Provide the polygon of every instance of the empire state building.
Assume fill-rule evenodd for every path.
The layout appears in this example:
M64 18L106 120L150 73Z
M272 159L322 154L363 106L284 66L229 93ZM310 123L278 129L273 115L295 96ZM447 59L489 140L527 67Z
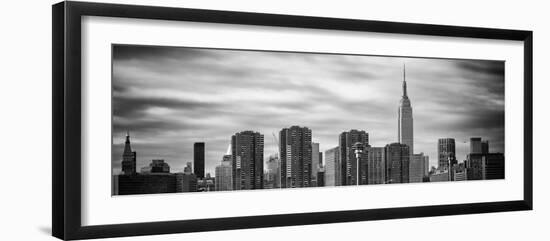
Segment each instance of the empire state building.
M412 156L414 152L413 143L413 122L412 109L410 101L407 95L407 88L406 79L405 66L403 66L403 84L402 82L403 93L398 109L398 142L407 145L409 148L409 154Z

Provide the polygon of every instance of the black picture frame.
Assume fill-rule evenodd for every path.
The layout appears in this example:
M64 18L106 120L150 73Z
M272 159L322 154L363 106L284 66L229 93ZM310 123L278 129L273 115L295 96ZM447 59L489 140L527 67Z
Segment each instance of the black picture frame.
M55 237L66 240L191 232L314 224L436 216L526 210L533 210L532 171L532 58L533 49L532 31L451 26L375 21L254 13L129 5L82 2L61 2L52 6L52 69L53 112L52 131L52 232ZM92 226L81 226L81 87L81 20L82 16L95 16L183 21L305 28L332 30L364 31L369 32L474 38L524 41L524 176L523 199L498 202L470 203L447 205L359 210L255 216L155 222L140 222L136 219L136 223Z

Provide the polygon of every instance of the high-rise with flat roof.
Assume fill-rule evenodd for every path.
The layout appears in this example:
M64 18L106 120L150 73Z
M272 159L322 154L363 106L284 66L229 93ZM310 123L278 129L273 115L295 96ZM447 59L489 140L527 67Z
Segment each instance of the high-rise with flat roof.
M317 186L317 176L319 169L320 166L319 143L312 143L312 162L311 183L312 185L310 186Z
M341 172L342 170L341 179L341 185L357 185L358 181L358 160L355 152L352 148L354 144L360 143L364 147L369 145L369 137L368 133L363 130L357 130L353 129L347 132L342 132L339 136L339 142L341 166Z
M232 166L231 159L232 161L231 155L224 155L220 165L216 166L215 171L215 190L218 191L225 191L232 190L233 187L232 182Z
M325 151L325 186L340 186L341 184L341 176L340 176L342 172L341 170L340 155L339 147L335 147Z
M411 183L418 182L422 182L423 180L424 174L427 169L425 166L425 161L423 152L419 154L414 154L412 155L412 159L410 160L409 171L409 182Z
M410 156L409 152L409 148L407 145L399 143L392 143L385 146L386 168L386 183L409 183L409 160Z
M355 156L355 160L357 167L355 170L356 171L355 176L357 176L357 184L360 185L366 185L368 181L367 179L368 175L367 168L368 170L368 154L369 153L364 150L369 146L365 146L362 142L356 142L356 143L352 145L351 149Z
M198 142L194 143L194 174L195 174L197 178L202 179L204 178L205 172L205 143L203 142Z
M263 168L264 136L258 132L250 131L243 131L233 135L231 141L232 170L233 190L252 189L263 189Z
M470 153L474 154L481 153L482 153L482 139L479 137L471 137L470 140Z
M386 164L385 159L385 147L366 147L364 151L367 157L367 184L385 184L385 168Z
M281 187L285 188L304 187L308 187L312 186L311 180L312 174L312 133L310 129L306 127L292 126L289 128L284 128L279 132L280 152L281 174Z

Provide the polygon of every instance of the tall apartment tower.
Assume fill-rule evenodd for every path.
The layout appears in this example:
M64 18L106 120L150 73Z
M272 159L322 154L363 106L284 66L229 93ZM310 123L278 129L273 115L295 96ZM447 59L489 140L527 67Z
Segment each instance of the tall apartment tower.
M125 175L132 175L136 173L136 152L131 150L130 140L130 136L129 132L127 132L126 137L125 146L123 154L123 159L121 164L122 166L122 173Z
M450 163L456 160L455 141L453 138L442 138L438 140L438 169L443 170L450 170Z
M339 146L340 150L341 170L342 171L341 178L341 185L357 185L358 175L358 160L355 152L352 148L354 144L361 143L363 147L369 146L369 137L368 133L362 130L357 130L353 129L347 132L342 132L339 136Z
M194 173L198 179L204 179L205 169L205 143L203 142L197 142L195 143L194 144L194 165L193 163L194 169Z
M279 133L280 150L281 176L281 187L283 188L306 187L311 187L312 167L312 133L310 129L306 127L293 126L289 128L283 128Z
M244 132L237 133L232 136L231 143L232 171L232 179L233 190L254 189L263 189L263 172L264 136L258 132L250 131L242 131Z
M398 111L398 142L407 145L409 148L409 152L411 156L414 152L413 126L413 116L411 103L408 97L407 92L406 74L405 70L405 66L403 66L403 79L402 88L403 90L402 97L399 104Z
M392 143L385 146L386 168L386 183L409 183L409 163L410 157L409 148L407 145L399 143Z

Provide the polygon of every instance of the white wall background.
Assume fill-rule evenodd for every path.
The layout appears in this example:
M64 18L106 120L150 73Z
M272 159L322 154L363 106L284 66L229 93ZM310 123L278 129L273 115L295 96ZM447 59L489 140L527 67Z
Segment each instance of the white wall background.
M550 235L546 230L550 216L550 191L546 171L550 169L550 163L544 154L550 119L546 106L546 92L550 92L550 74L547 70L550 38L550 18L547 14L549 7L544 1L482 1L456 0L452 1L420 0L413 1L399 0L372 1L266 0L262 1L246 0L158 0L120 1L111 2L183 6L181 7L320 16L455 25L534 30L534 211L393 220L244 230L123 238L115 240L231 240L293 240L297 239L334 240L345 238L365 239L410 240L441 239L454 240L472 239L477 240L548 240ZM50 236L51 226L51 6L55 1L34 0L30 1L12 1L2 4L0 18L0 57L1 61L0 76L0 158L2 165L0 177L0 240L55 240Z

